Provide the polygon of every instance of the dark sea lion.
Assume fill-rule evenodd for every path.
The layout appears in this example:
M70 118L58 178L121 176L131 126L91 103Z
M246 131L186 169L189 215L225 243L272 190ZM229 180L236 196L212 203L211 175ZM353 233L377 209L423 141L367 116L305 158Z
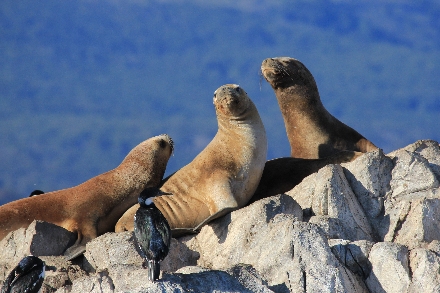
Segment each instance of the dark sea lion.
M35 220L42 220L62 227L78 235L76 243L66 251L65 255L70 259L75 257L85 251L85 244L92 239L107 232L114 231L115 224L127 209L137 202L138 197L142 190L148 187L154 187L159 185L165 172L166 166L173 149L172 139L167 135L161 135L149 139L141 143L131 150L119 166L112 170L97 176L75 187L47 193L18 200L0 206L0 240L7 236L7 234L20 228L27 227Z
M284 193L290 190L300 183L304 178L316 172L323 167L329 164L338 164L348 162L350 162L364 153L359 152L348 151L342 151L328 157L320 159L304 159L288 157L279 158L267 161L265 165L263 173L260 182L256 191L249 202L248 205L260 199Z
M272 87L274 91L283 117L288 138L291 148L291 157L297 158L312 159L324 158L343 150L347 150L361 152L365 153L377 149L375 145L353 129L340 121L329 113L324 107L320 99L316 83L310 71L299 61L293 58L284 57L266 59L262 62L261 70L264 77Z
M194 232L211 220L232 211L245 206L254 193L260 180L266 160L267 150L267 142L265 129L256 107L244 90L237 85L229 84L218 88L214 94L214 102L218 123L218 132L205 149L190 163L179 170L167 179L160 189L164 192L173 194L155 197L153 202L166 218L172 230L173 236ZM133 231L133 218L138 206L138 204L125 213L116 226L116 232Z

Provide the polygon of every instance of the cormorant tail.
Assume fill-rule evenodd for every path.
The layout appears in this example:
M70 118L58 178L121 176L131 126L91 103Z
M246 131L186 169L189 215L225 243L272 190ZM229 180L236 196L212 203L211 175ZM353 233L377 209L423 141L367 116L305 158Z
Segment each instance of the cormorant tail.
M160 270L160 265L159 261L153 260L148 260L148 277L150 282L153 282L159 278Z

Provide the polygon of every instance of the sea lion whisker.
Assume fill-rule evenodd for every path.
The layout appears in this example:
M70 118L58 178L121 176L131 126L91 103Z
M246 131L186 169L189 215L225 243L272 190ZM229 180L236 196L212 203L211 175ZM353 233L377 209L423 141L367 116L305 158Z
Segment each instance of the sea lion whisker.
M262 69L260 67L259 74L259 82L260 92L262 89L262 81L264 77Z
M284 72L284 76L288 76L292 81L295 81L293 77L285 67L278 63L276 63L276 68L282 72L283 74Z

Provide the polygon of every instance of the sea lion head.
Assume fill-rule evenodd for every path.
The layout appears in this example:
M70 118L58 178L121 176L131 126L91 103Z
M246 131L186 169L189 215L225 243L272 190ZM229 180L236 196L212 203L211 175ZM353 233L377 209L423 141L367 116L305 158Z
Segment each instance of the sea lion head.
M246 92L239 86L235 84L227 84L218 88L214 93L213 102L215 106L217 114L223 115L235 119L239 119L243 117L249 107L251 103L249 98Z
M263 61L261 67L261 73L274 90L285 89L292 87L297 88L303 88L305 87L311 90L317 90L316 83L312 74L300 61L289 57L279 57L275 58L268 58Z
M141 174L141 177L140 181L145 182L160 182L165 172L166 166L174 148L173 140L167 134L163 134L151 138L144 141L131 150L120 165L129 170L134 170L130 172L124 172L127 174ZM139 171L134 171L136 169Z

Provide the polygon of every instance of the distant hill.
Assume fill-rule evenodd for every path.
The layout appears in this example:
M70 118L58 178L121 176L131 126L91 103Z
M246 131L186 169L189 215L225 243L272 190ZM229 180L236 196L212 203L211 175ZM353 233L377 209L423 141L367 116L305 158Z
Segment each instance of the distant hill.
M0 3L0 165L0 204L27 195L34 189L49 191L73 186L117 166L131 149L146 138L166 132L176 141L175 155L170 159L167 175L188 163L203 149L216 133L217 127L212 101L213 92L225 83L240 83L257 105L268 133L269 159L289 155L289 148L281 115L272 90L259 74L260 62L267 57L290 56L301 60L315 76L323 102L329 111L345 123L353 127L387 152L424 138L440 140L439 122L440 110L440 5L435 1L420 1L415 4L409 1L361 1L355 4L342 1L288 1L273 3L269 1L218 1L214 4L206 4L202 1L159 1L83 0L63 1L47 0L43 2L5 0Z

